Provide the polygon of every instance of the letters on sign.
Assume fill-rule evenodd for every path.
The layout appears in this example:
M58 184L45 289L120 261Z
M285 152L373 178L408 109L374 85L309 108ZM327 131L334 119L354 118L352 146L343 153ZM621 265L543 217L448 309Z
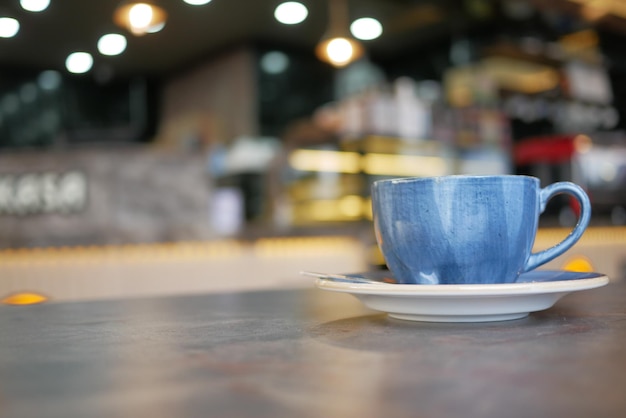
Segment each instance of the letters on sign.
M46 172L40 173L29 173L16 175L12 174L0 174L0 215L28 215L53 213L68 214L82 211L87 203L87 179L83 172L76 171L70 171L63 173Z

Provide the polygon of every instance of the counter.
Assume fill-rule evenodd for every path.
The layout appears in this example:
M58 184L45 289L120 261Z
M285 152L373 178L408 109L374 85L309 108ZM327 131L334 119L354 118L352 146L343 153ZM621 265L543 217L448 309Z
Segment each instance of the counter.
M318 235L278 236L257 236L241 239L103 246L29 248L0 250L0 301L14 293L35 292L52 301L111 299L276 288L291 287L303 281L297 276L300 271L314 271L331 273L346 273L363 271L385 263L376 245L372 225L368 223L354 228L343 227ZM596 271L607 275L614 281L626 276L626 227L590 227L574 247L542 267L550 270ZM570 232L570 228L543 228L538 231L534 251L545 249L556 244Z
M550 309L516 321L475 324L432 324L394 320L366 309L350 295L330 293L312 288L263 290L112 300L47 303L27 306L0 306L0 416L15 418L38 417L99 417L126 416L175 417L193 416L316 417L555 417L626 416L626 304L626 282L620 280L601 288L568 295Z

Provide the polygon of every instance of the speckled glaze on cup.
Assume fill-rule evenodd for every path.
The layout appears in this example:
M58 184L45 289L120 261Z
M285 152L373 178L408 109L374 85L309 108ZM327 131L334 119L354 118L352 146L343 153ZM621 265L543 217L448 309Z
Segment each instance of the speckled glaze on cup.
M495 176L459 176L408 178L376 181L372 187L372 202L376 239L389 268L400 283L409 284L474 284L515 282L522 272L530 271L564 253L580 239L590 220L591 208L587 194L578 186L569 182L554 183L542 189L537 177L509 175ZM549 249L536 253L531 253L538 226L538 219L550 198L561 193L571 194L580 202L581 211L578 223L565 239Z

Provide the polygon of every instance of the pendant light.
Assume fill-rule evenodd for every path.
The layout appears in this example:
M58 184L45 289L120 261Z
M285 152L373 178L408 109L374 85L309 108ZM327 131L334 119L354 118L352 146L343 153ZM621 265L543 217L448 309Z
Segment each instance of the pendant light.
M167 18L167 12L153 0L130 1L126 0L121 3L114 11L113 20L119 26L130 31L134 35L139 36L160 31L165 25Z
M349 28L348 5L347 0L329 0L329 21L328 28L324 35L316 47L315 53L319 59L336 67L343 67L353 62L362 56L364 51L362 44L355 39L349 32Z

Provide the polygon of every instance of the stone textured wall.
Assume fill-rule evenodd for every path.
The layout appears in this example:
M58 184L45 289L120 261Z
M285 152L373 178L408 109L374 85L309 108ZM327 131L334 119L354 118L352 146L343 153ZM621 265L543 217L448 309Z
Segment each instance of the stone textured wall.
M205 171L205 158L200 155L185 155L160 152L146 147L101 148L63 151L0 153L0 248L44 246L64 246L158 242L207 239L212 236L209 220L209 191Z

